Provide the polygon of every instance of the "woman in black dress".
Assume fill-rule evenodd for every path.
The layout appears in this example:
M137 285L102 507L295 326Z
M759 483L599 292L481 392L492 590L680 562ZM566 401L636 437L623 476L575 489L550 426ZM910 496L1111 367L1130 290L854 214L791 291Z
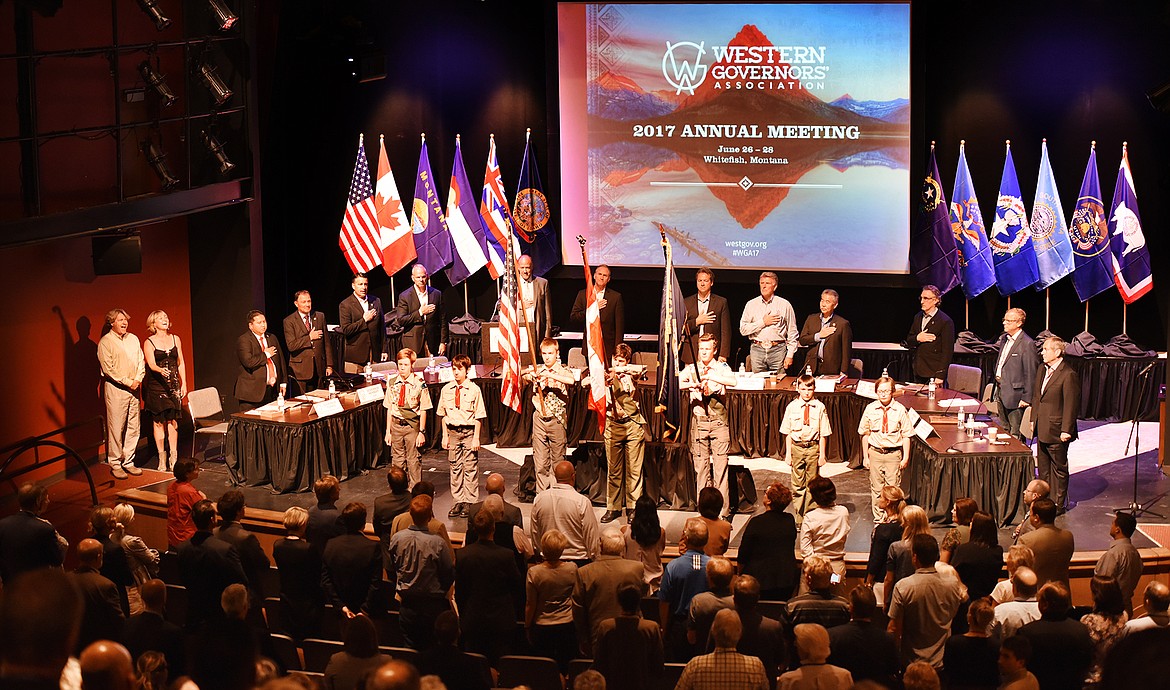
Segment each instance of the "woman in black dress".
M794 517L791 513L784 512L793 499L788 487L775 481L766 490L763 501L767 511L752 518L744 529L738 554L738 560L741 574L751 575L759 581L761 590L760 600L785 601L790 597L798 583L799 571L795 555L795 548L797 533Z
M170 323L168 315L163 310L155 310L148 315L146 322L150 335L143 344L145 359L148 371L143 394L145 408L151 414L155 441L159 458L159 469L170 471L178 458L178 420L182 412L182 400L187 394L184 359L179 337L170 333ZM166 451L169 442L169 457Z

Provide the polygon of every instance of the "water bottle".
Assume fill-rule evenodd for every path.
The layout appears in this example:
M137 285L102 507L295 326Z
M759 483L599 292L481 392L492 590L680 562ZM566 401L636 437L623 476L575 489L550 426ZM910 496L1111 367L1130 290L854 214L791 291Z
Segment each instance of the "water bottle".
M813 374L811 367L812 366L806 366L805 372L805 375L812 376Z
M328 389L328 393L330 398L335 397L336 395L336 385L334 380L330 379Z
M739 370L738 370L740 374L745 374L746 372L746 368L745 366L742 362L739 366Z
M372 368L372 364L368 361L364 368L363 372L365 381L367 384L371 382L373 373Z
M933 378L928 382L928 398L932 400L935 399L937 387L935 382Z
M884 378L889 378L888 367L884 367L882 373L881 377Z
M285 402L285 398L283 394L279 394L276 401L278 410L283 412L285 408L286 403Z

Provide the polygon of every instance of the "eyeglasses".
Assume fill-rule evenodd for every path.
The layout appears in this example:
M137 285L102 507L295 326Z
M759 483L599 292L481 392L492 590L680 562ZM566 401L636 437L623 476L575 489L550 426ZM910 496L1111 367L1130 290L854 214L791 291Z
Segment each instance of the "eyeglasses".
M1007 323L1015 323L1020 322L1020 319L1014 318L1005 318L1001 321Z

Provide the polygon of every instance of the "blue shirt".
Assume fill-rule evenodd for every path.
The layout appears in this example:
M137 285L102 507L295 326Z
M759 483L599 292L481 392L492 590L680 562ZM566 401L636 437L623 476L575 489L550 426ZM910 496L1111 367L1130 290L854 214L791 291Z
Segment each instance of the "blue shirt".
M672 616L681 616L684 620L689 617L689 609L692 598L699 593L707 591L706 567L710 557L701 551L689 550L665 566L658 595L659 599L670 603Z

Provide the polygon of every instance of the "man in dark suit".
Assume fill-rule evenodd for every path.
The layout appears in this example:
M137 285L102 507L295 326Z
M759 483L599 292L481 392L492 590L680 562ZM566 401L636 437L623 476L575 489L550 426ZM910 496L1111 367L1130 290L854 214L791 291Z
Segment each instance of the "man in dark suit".
M101 639L119 640L124 617L118 587L114 582L100 573L104 550L101 543L94 539L84 539L77 546L78 567L73 574L73 580L81 594L84 606L76 650L79 651L94 641Z
M239 521L243 519L245 508L245 498L243 492L234 489L225 492L216 504L221 524L214 530L215 536L233 546L239 554L242 567L248 580L247 584L250 597L250 605L258 612L265 598L264 583L267 572L270 568L270 561L260 545L256 535L245 529Z
M850 323L835 312L839 302L839 295L835 290L827 289L820 294L819 313L808 316L799 336L799 345L809 348L806 356L805 367L811 368L813 375L828 375L849 374L851 358L852 336Z
M514 559L512 551L494 542L496 526L495 516L488 510L480 510L471 522L478 540L461 548L455 564L455 596L465 632L464 641L468 651L485 654L493 663L502 655L509 653L516 626L516 608L513 596L520 588L521 576Z
M128 618L123 626L121 641L135 660L145 651L156 651L163 654L167 661L170 678L176 678L184 673L185 665L185 639L182 629L165 619L166 593L166 586L161 580L153 579L140 584L139 591L144 607L143 611Z
M285 363L275 336L267 332L266 316L256 309L248 313L248 330L237 339L237 354L241 369L235 384L234 392L242 412L261 406L276 399L279 386L286 381Z
M644 619L640 613L641 590L633 584L625 583L618 588L616 595L621 611L619 615L599 622L596 643L594 647L594 668L606 678L607 687L622 690L658 687L663 670L664 654L661 631L657 622Z
M0 581L9 584L18 575L24 572L46 567L60 567L68 545L48 521L40 517L47 506L49 499L47 489L30 481L18 487L17 500L20 511L0 520Z
M352 283L353 293L342 301L339 306L339 331L345 338L343 360L346 373L360 373L367 363L377 363L386 359L383 351L384 329L383 309L379 298L368 294L368 279L365 274L355 274Z
M1033 386L1039 360L1033 339L1022 330L1026 315L1023 309L1013 308L1006 311L1003 321L1005 333L1000 340L1000 349L995 372L996 399L999 409L999 417L1005 431L1021 440L1025 440L1020 429L1025 408L1031 403L1034 390Z
M600 324L605 351L602 361L607 363L613 354L618 343L624 342L624 304L621 294L607 287L611 276L610 268L603 263L594 269L593 286L599 310ZM588 303L586 293L584 289L577 294L570 316L572 322L584 327ZM584 346L586 358L588 358L588 343L586 339Z
M950 318L939 309L942 295L938 288L932 285L922 286L920 297L921 311L914 316L905 341L906 347L910 350L913 361L913 372L917 381L926 382L933 379L936 384L942 384L946 379L948 370L953 358L955 337L954 325Z
M720 296L712 294L711 289L714 283L713 272L710 268L702 267L697 270L696 275L697 294L685 297L684 302L686 313L686 328L687 338L682 342L680 358L684 364L692 364L698 349L698 337L706 333L713 333L718 338L718 349L716 355L719 361L726 362L731 353L732 324L727 300Z
M191 517L197 531L193 536L176 547L178 571L188 596L187 630L195 630L202 622L223 616L220 599L224 589L232 583L246 584L247 578L242 568L239 555L235 548L212 534L216 519L215 508L211 501L204 499L192 506Z
M284 337L289 356L288 367L298 389L293 394L302 394L318 387L323 377L332 375L333 348L327 333L324 313L312 311L312 302L310 293L306 290L296 292L294 302L297 310L285 318L283 323Z
M1033 389L1033 415L1034 435L1038 442L1037 462L1040 479L1048 482L1059 513L1063 513L1068 509L1067 498L1069 476L1068 461L1068 445L1078 437L1077 420L1081 389L1078 373L1062 361L1067 343L1058 337L1048 337L1042 347L1043 366L1037 371Z
M413 285L399 295L396 307L396 317L399 325L403 328L402 347L411 349L420 357L444 356L446 352L446 345L449 338L448 324L443 317L440 291L427 285L429 276L425 267L417 263L412 267L411 276Z
M323 552L328 541L345 532L341 517L341 513L336 504L340 497L340 481L332 475L324 475L315 481L313 489L318 503L308 509L308 519L305 537L315 552L319 555Z
M521 255L516 261L516 267L520 278L518 287L520 291L520 296L526 311L526 317L532 325L530 342L538 344L546 337L551 337L551 301L549 297L549 285L547 280L542 277L532 275L533 260L529 255Z
M367 515L367 508L361 502L351 502L341 511L341 517L346 533L329 540L322 555L321 582L327 601L349 618L354 617L370 607L382 576L382 559L379 544L365 537L363 533Z
M394 520L398 516L408 512L412 496L408 489L408 478L405 471L400 467L390 467L387 472L387 481L391 492L375 497L372 525L375 536L379 539L383 557L383 566L388 572L392 568L387 550Z

